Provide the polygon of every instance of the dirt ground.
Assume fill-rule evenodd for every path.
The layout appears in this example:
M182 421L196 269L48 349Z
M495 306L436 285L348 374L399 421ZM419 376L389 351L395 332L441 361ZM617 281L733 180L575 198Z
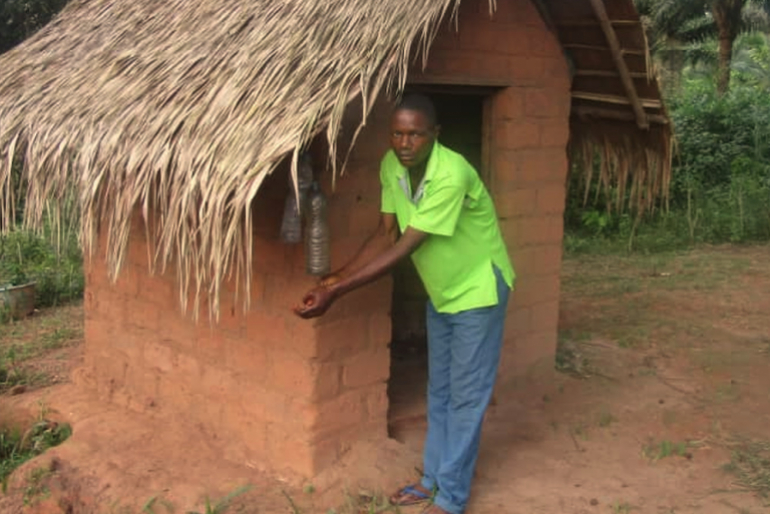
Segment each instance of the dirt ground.
M611 256L571 258L564 262L558 369L553 382L536 394L529 390L501 399L489 412L469 514L717 513L753 514L770 511L770 332L770 247L709 247L688 253L625 257ZM334 477L321 477L311 485L277 481L249 467L222 463L215 444L173 442L176 428L165 421L137 416L129 418L105 405L96 413L92 402L63 378L78 359L77 322L83 314L77 306L41 314L0 333L0 360L12 345L40 348L15 365L30 367L37 379L25 394L0 396L0 421L41 416L40 410L74 423L72 439L20 468L10 479L8 494L0 497L0 512L131 513L205 511L205 498L221 498L249 482L251 490L237 496L229 512L290 513L356 513L391 512L372 507L381 492L404 480L411 466L418 463L425 423L419 415L406 418L392 430L398 442L379 448L359 448ZM365 491L339 477L382 462L381 481ZM47 349L39 340L59 323L76 335ZM186 470L183 477L167 470Z

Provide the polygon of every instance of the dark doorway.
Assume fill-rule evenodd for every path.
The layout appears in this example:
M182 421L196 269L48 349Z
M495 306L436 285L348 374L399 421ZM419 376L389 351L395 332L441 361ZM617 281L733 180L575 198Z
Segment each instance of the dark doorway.
M439 142L445 146L461 154L481 173L483 168L482 157L482 144L483 138L482 133L485 97L473 95L434 94L430 95L436 107L438 119L441 128Z

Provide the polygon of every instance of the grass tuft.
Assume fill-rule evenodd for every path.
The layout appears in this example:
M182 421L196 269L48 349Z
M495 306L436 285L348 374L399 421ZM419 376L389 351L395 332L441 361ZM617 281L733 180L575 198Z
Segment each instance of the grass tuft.
M41 420L23 433L19 430L12 430L0 431L0 481L4 492L7 487L7 480L13 471L21 465L36 456L41 454L49 448L59 445L71 436L72 431L70 425Z
M668 440L662 440L664 441L657 442L651 441L642 448L642 453L645 458L652 461L657 461L665 458L674 456L679 457L686 457L690 455L688 451L690 444L689 442L676 442Z
M755 493L764 498L770 497L770 442L749 441L739 443L733 448L730 462L722 467L725 471L735 476L738 485Z

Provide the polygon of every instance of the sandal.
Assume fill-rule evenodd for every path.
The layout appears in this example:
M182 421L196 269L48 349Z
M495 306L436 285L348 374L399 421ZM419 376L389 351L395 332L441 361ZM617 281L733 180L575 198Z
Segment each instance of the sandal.
M415 484L416 485L405 486L389 498L389 502L394 506L407 506L418 505L429 501L433 497L432 493L427 493L420 489L418 489L419 485Z

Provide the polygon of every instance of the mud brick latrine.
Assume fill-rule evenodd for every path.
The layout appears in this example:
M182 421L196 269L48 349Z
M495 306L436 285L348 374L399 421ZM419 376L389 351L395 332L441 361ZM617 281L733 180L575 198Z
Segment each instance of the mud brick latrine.
M223 448L224 457L281 473L310 477L333 465L360 438L387 438L391 281L387 278L343 298L319 321L302 321L290 311L314 280L305 274L302 246L287 246L277 239L286 191L286 174L278 172L267 181L255 204L256 227L251 307L247 314L233 298L233 287L223 293L220 324L211 326L204 315L198 323L180 312L175 277L149 274L144 224L136 217L127 260L115 285L108 280L104 262L97 257L89 263L86 293L86 346L82 384L97 391L101 398L130 409L182 419ZM567 164L566 149L570 100L568 67L555 36L549 31L530 0L498 2L498 11L490 18L487 0L466 0L459 11L459 32L443 29L432 48L426 70L413 74L413 81L462 85L493 85L499 88L490 98L485 130L489 182L501 225L519 276L508 317L500 376L501 385L510 384L541 363L551 366L556 344L562 229ZM352 254L377 223L379 204L378 163L387 146L389 106L384 100L373 112L352 153L349 168L330 198L333 263L339 265Z

